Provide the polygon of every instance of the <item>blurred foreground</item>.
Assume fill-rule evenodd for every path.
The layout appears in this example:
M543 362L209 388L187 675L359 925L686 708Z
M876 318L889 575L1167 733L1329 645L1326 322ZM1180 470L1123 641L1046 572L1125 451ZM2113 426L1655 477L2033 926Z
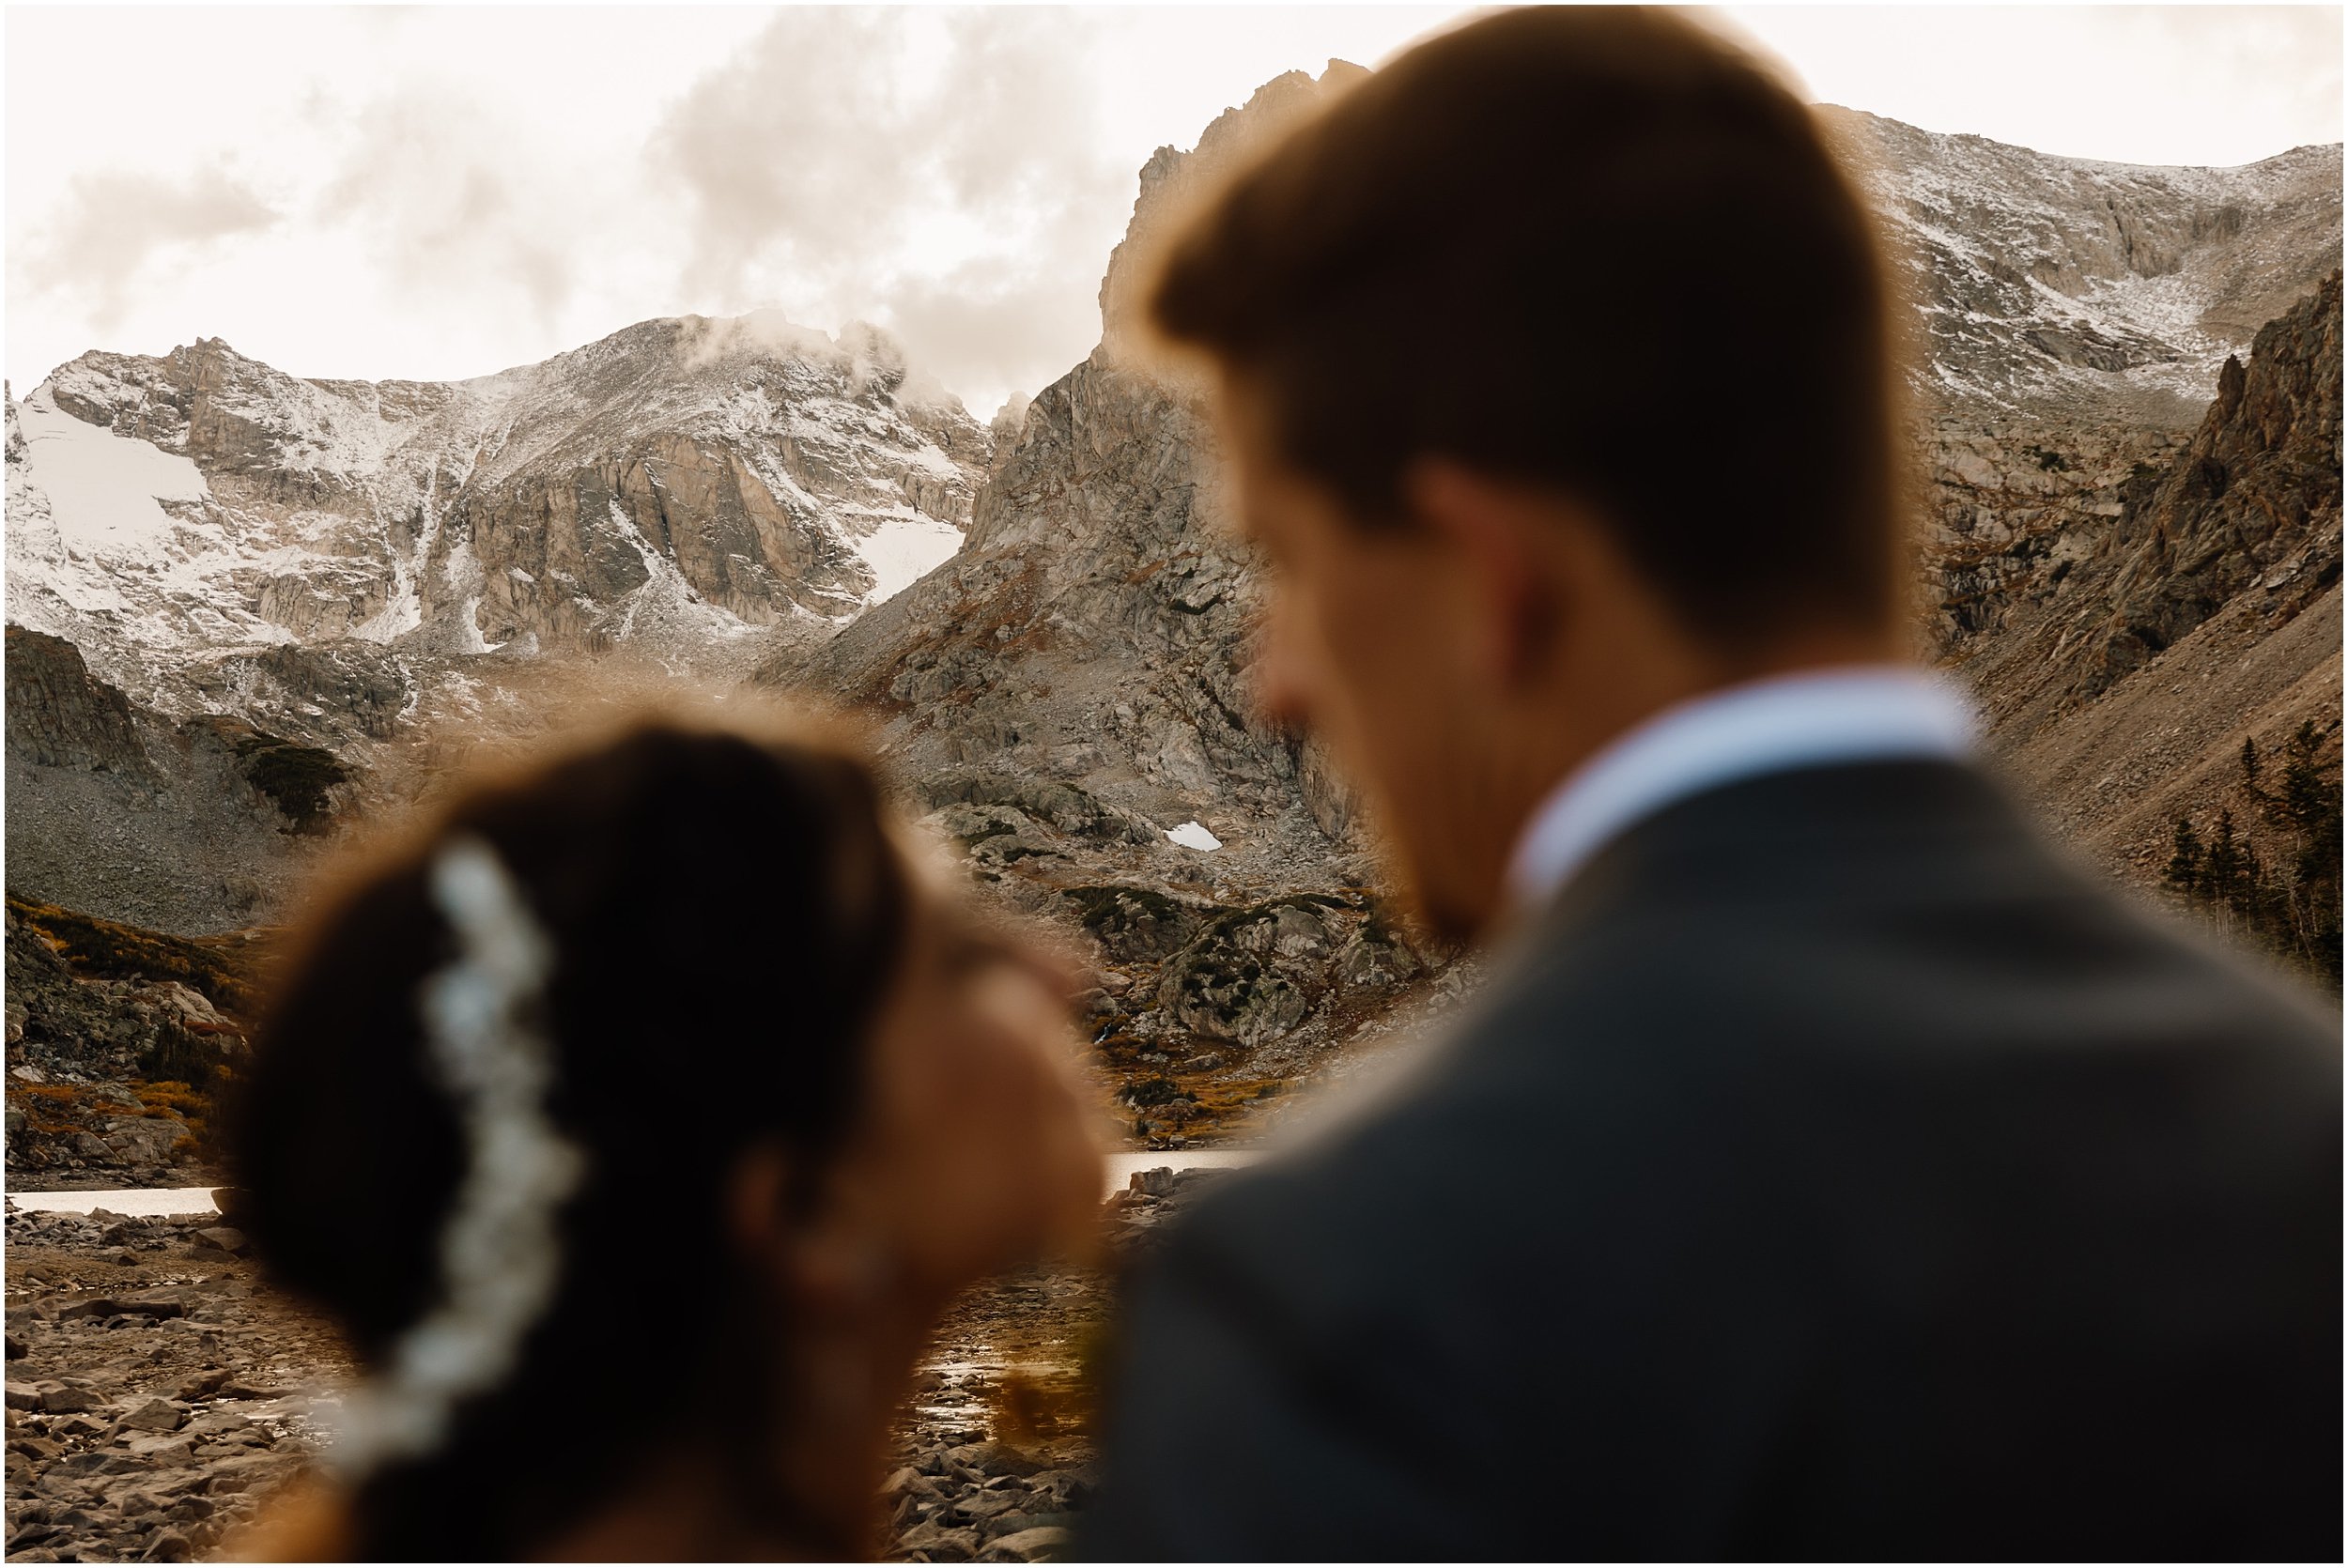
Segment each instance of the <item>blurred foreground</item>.
M331 1429L336 1391L354 1372L330 1328L257 1284L243 1237L214 1212L146 1218L20 1211L11 1201L7 1219L8 1499L7 1552L11 1561L181 1561L209 1555L278 1487L301 1474ZM1109 1316L1111 1267L1024 1268L968 1294L941 1329L898 1426L892 1471L875 1506L886 1520L886 1557L907 1561L1041 1560L1059 1552L1096 1483L1090 1378ZM1137 1175L1104 1210L1116 1256L1136 1246L1210 1172L1157 1169ZM661 1376L655 1344L616 1389L615 1420L626 1420L628 1379ZM679 1324L695 1310L690 1283L679 1282L674 1302Z

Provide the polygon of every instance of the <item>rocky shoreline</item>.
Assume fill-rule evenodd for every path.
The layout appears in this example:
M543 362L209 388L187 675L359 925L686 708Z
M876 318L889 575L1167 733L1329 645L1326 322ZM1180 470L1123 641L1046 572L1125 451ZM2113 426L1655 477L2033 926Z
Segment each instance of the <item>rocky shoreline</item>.
M241 1235L213 1213L149 1218L20 1210L9 1204L7 1228L7 1558L18 1561L185 1561L210 1556L281 1487L311 1466L353 1366L330 1328L261 1284ZM1116 1268L1211 1171L1140 1172L1104 1208L1105 1259L1100 1264L1028 1268L977 1288L950 1314L915 1381L875 1513L884 1560L918 1562L1046 1560L1065 1551L1096 1483L1090 1394L1111 1310Z
M149 1218L17 1211L7 1214L8 1557L14 1561L185 1561L209 1553L279 1484L303 1468L317 1441L318 1386L348 1376L349 1364L325 1326L256 1285L241 1236L212 1214Z

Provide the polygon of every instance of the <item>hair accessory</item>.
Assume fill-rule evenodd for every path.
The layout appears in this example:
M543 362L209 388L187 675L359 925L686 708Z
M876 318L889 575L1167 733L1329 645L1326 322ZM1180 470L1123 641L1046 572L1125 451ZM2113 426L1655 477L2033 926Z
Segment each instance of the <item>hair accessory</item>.
M428 1064L455 1101L468 1154L452 1211L440 1238L440 1300L394 1342L378 1376L353 1392L331 1455L337 1468L355 1479L388 1462L422 1456L443 1443L454 1407L509 1376L523 1342L552 1299L562 1268L556 1213L585 1174L584 1153L551 1122L545 1106L554 1069L551 1050L534 1017L553 964L555 949L493 849L481 838L467 836L444 843L428 868L430 896L458 939L458 954L420 988Z

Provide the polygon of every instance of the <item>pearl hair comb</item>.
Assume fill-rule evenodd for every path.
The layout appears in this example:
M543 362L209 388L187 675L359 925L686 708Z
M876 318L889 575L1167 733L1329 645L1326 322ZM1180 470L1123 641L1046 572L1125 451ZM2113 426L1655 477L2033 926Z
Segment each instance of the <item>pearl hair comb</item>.
M424 982L420 996L428 1066L455 1103L467 1154L452 1210L439 1238L440 1299L394 1342L379 1374L352 1393L332 1453L333 1465L348 1478L360 1479L381 1465L430 1453L444 1441L455 1407L509 1376L529 1331L551 1303L563 1266L556 1217L585 1174L584 1154L551 1121L545 1105L554 1068L551 1048L534 1016L553 967L554 947L494 850L479 838L464 837L442 845L428 869L432 900L457 938L457 956Z

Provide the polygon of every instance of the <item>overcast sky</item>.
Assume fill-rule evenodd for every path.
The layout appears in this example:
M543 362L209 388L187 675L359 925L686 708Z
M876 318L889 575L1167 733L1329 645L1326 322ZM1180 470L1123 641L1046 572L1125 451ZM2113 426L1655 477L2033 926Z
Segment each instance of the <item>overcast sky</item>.
M1012 390L1032 392L1083 357L1096 338L1098 277L1132 208L1135 169L1158 145L1191 146L1208 120L1273 75L1342 57L1372 66L1462 8L1358 7L918 9L14 7L6 18L7 373L20 395L56 364L92 347L153 354L209 335L299 376L454 378L534 361L653 315L771 308L826 331L860 317L892 327L919 361L984 417ZM1945 131L1970 131L2051 152L2137 162L2236 164L2340 135L2340 8L1728 7L1722 15L1787 61L1814 96Z

